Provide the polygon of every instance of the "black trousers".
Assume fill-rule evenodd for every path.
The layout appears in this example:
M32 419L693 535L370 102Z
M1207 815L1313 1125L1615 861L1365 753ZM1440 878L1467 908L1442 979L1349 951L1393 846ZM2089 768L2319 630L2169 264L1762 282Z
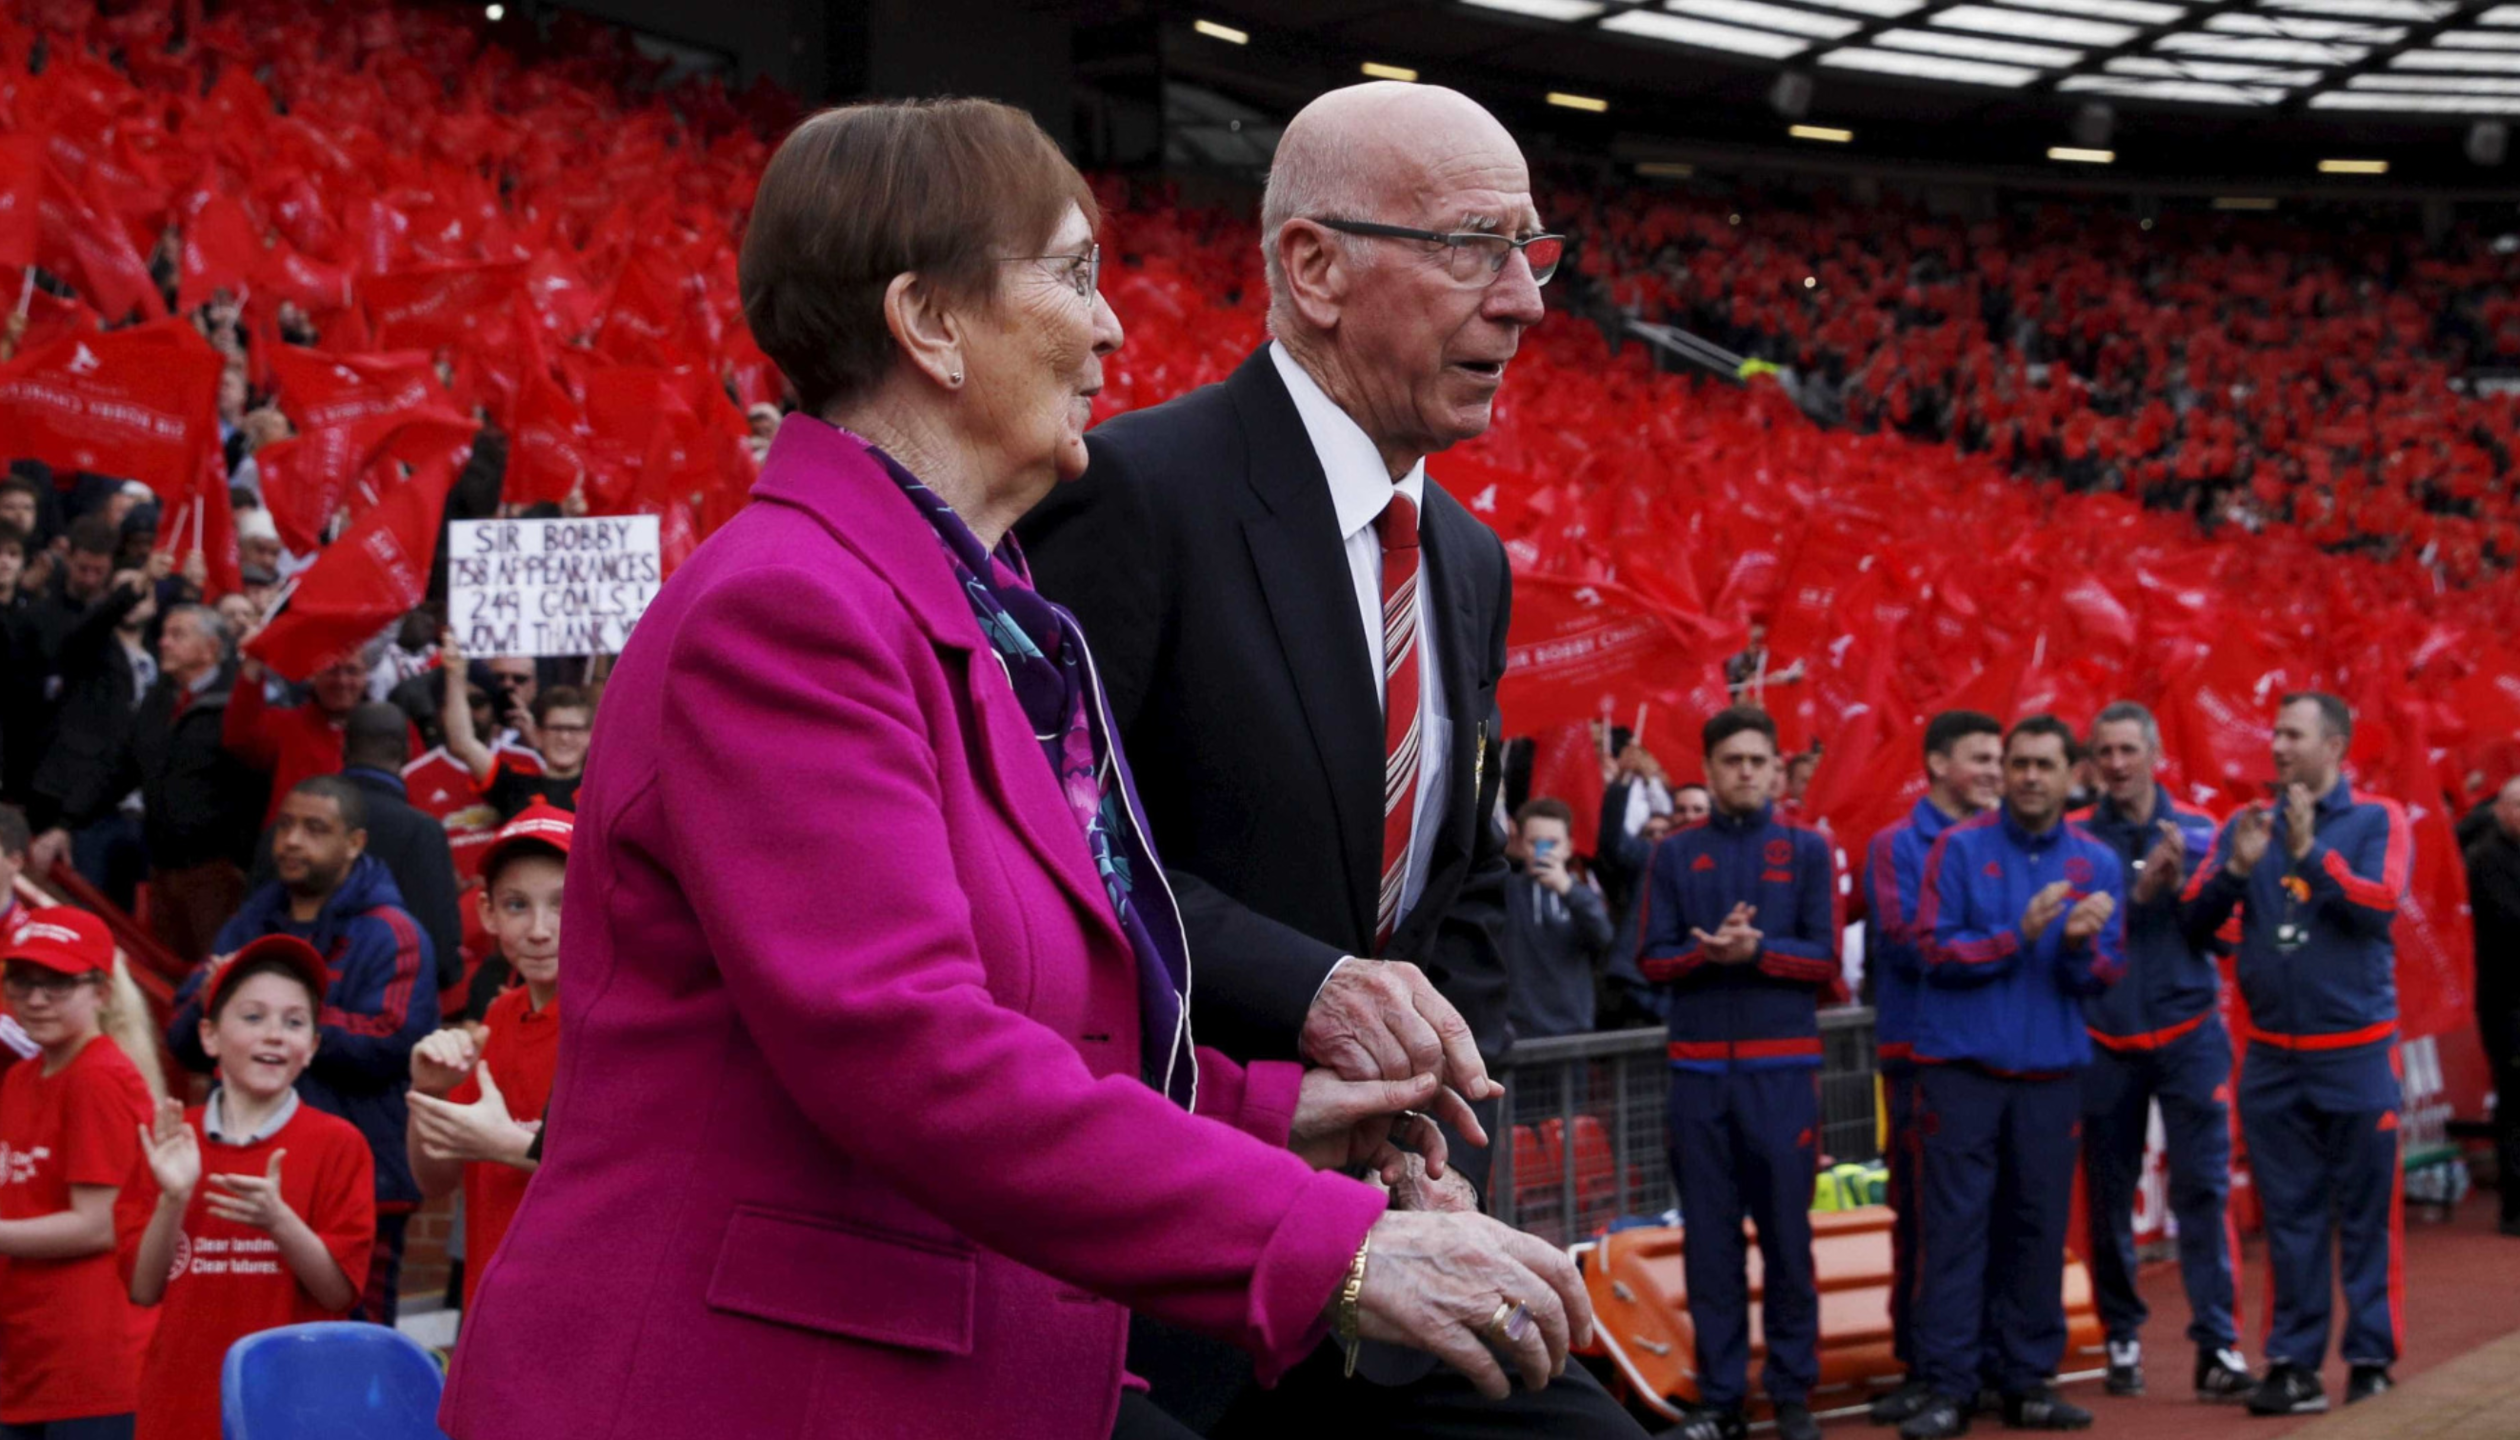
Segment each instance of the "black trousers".
M1287 1374L1274 1389L1247 1388L1209 1436L1214 1440L1282 1440L1291 1436L1363 1435L1382 1440L1417 1437L1427 1440L1481 1440L1544 1436L1557 1440L1644 1440L1646 1432L1576 1361L1543 1391L1528 1390L1517 1381L1506 1399L1492 1402L1479 1394L1467 1379L1446 1366L1405 1385L1378 1385L1343 1377L1343 1360L1336 1346L1324 1346Z
M2497 1098L2493 1126L2498 1165L2497 1180L2501 1223L2508 1226L2520 1223L2520 1010L2482 1002L2477 1008L2478 1023Z

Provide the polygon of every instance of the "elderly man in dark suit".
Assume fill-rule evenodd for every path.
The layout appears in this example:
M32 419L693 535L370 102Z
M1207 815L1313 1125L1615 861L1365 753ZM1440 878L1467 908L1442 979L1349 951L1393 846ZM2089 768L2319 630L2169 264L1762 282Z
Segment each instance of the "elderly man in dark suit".
M1189 936L1198 1034L1240 1057L1301 1057L1357 1079L1440 1073L1455 1177L1432 1190L1429 1204L1474 1206L1499 1087L1486 1072L1510 1042L1500 933L1507 866L1493 816L1510 585L1502 544L1425 475L1424 456L1481 433L1523 331L1544 317L1540 291L1563 247L1541 228L1520 148L1493 116L1461 94L1435 87L1376 82L1323 95L1291 121L1277 150L1261 217L1275 337L1225 381L1094 431L1087 475L1055 492L1020 531L1044 593L1072 607L1091 637ZM1272 1391L1246 1390L1213 1434L1280 1434L1323 1423L1342 1433L1481 1434L1504 1414L1553 1436L1635 1436L1636 1426L1584 1376L1493 1403L1411 1357L1368 1358L1369 1385L1327 1362L1300 1367ZM1131 1363L1183 1419L1209 1393L1233 1394L1170 1341L1141 1331Z

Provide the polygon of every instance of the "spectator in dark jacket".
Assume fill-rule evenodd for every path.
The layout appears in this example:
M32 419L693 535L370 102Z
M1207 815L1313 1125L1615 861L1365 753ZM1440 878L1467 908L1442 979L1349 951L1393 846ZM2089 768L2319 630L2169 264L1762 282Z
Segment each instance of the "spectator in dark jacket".
M2502 1234L2520 1237L2520 775L2506 782L2490 805L2462 825L2473 915L2476 976L2475 1007L2483 1043L2492 1068L2496 1100L2494 1123L2498 1162Z
M140 831L148 856L153 931L170 950L190 963L207 958L218 929L238 908L245 896L246 837L263 806L261 779L226 752L221 742L222 713L235 680L229 627L214 611L194 604L171 609L160 629L157 678L140 700L137 714L113 750L98 757L102 782L90 787L94 803L109 805L136 789L142 801ZM88 824L87 817L69 815L66 824Z
M1614 930L1602 894L1572 873L1572 810L1561 800L1545 797L1528 800L1516 814L1515 833L1506 853L1516 868L1508 880L1505 926L1501 943L1508 975L1508 1017L1517 1040L1586 1033L1594 1029L1596 968L1608 953Z
M410 1051L435 1028L438 1015L430 940L402 906L400 894L384 864L367 853L364 791L338 775L303 779L282 802L274 849L277 880L254 891L215 942L219 953L179 990L167 1042L180 1062L198 1072L212 1068L199 1037L204 982L242 945L268 934L289 934L314 944L336 976L323 1002L316 1055L296 1085L306 1103L356 1124L374 1151L378 1234L366 1291L352 1318L393 1324L405 1225L419 1198L405 1150Z
M366 853L381 861L402 897L401 902L429 938L436 962L435 985L443 991L463 979L462 924L458 900L459 886L444 826L410 805L401 772L410 759L410 725L402 709L389 703L373 703L351 710L345 726L343 778L359 788L365 812ZM256 848L252 882L258 888L276 878L273 848L276 828L264 832Z
M32 855L41 872L68 853L81 875L125 909L132 909L147 863L135 807L124 804L134 787L118 784L120 757L130 743L139 703L157 680L158 663L144 638L157 613L151 573L137 569L114 572L106 594L86 609L58 638L52 659L58 694L49 742L35 769L28 811L38 837Z
M36 587L31 573L24 583L34 592L30 603L16 616L10 668L0 679L0 702L10 736L18 742L1 751L0 793L19 803L32 805L35 773L56 731L59 655L94 607L107 600L118 537L114 527L100 517L71 527L67 552L47 583Z
M40 653L33 622L36 592L26 573L32 544L30 535L4 518L0 518L0 802L24 799L21 788L11 782L22 772L29 779L42 742L40 714L42 676Z

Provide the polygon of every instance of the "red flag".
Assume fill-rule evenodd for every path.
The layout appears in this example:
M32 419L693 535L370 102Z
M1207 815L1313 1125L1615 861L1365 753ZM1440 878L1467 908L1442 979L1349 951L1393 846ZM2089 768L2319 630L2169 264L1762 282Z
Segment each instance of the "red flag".
M360 287L360 298L374 329L375 343L382 348L431 348L464 343L488 318L501 312L525 284L527 266L522 262L491 264L453 264L428 266L370 279Z
M265 262L265 252L257 229L240 201L205 189L194 193L183 207L179 261L178 307L188 311L207 301L214 289L223 287L240 296Z
M395 459L412 466L414 472L330 546L300 578L282 612L247 649L285 679L302 680L368 641L423 599L439 536L447 491L469 450L476 428L471 420L438 410L402 426L389 449Z
M45 187L44 146L40 140L30 135L0 135L0 264L20 268L34 264L38 258L42 232L40 209Z
M0 369L0 428L11 454L38 458L59 469L84 470L143 481L170 503L182 499L194 486L204 449L216 449L215 395L224 360L186 319L175 318L109 332L68 334Z
M540 366L527 371L516 407L514 435L506 478L506 498L516 503L561 502L589 472L589 432L581 408Z
M1678 681L1696 662L1686 637L1656 608L1632 592L1610 583L1583 583L1542 576L1517 576L1506 675L1499 701L1512 732L1525 733L1596 718L1623 699L1632 702Z
M1572 850L1588 856L1595 852L1601 824L1601 807L1605 788L1599 744L1591 724L1571 724L1554 727L1533 737L1533 759L1529 793L1532 798L1552 797L1564 801L1575 816L1570 828Z
M106 316L118 320L136 310L146 319L160 319L167 314L160 292L120 223L102 216L81 199L55 168L48 166L37 206L40 228L37 262L67 280Z

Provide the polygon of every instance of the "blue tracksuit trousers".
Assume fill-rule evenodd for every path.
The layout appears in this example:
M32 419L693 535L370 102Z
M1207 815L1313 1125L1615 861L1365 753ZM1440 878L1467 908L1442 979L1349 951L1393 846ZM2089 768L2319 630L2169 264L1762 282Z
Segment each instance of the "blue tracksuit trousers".
M2054 1373L2066 1342L2062 1264L2079 1132L2080 1097L2077 1079L2001 1077L1962 1063L1919 1068L1915 1124L1920 1143L1919 1192L1921 1203L1911 1316L1917 1373L1940 1394L1966 1404L1973 1400L1990 1364L1998 1390L2025 1393Z
M2161 1110L2180 1265L2191 1314L2187 1337L2200 1348L2236 1345L2237 1249L2229 1213L2231 1045L2225 1027L2211 1019L2157 1049L2098 1049L2083 1076L2084 1165L2092 1251L2090 1266L2097 1308L2110 1341L2135 1340L2149 1315L2137 1289L2133 1215L2153 1101Z
M1713 1408L1738 1408L1746 1398L1750 1337L1745 1218L1755 1227L1762 1263L1763 1389L1773 1403L1805 1403L1818 1378L1818 1311L1810 1213L1816 1179L1818 1104L1816 1071L1806 1065L1773 1069L1672 1070L1669 1114L1671 1163L1686 1231L1684 1269L1695 1339L1700 1400Z

